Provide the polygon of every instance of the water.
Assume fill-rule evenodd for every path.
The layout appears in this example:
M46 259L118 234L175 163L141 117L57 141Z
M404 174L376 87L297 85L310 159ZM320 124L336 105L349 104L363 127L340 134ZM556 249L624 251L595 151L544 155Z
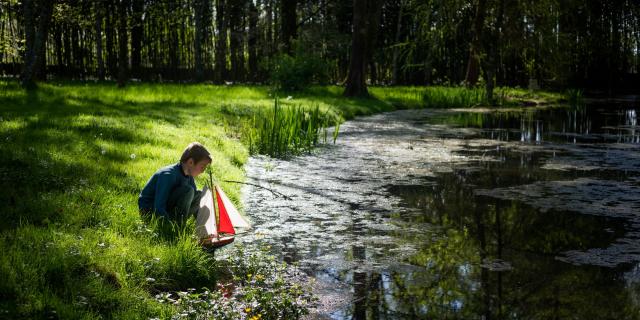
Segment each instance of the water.
M286 161L260 157L251 158L247 166L248 182L271 188L291 197L287 200L264 189L247 186L243 191L245 209L256 230L235 240L250 245L270 245L272 252L315 278L314 291L321 298L311 318L347 319L448 318L480 319L515 318L640 319L640 128L637 123L639 107L627 104L594 104L581 108L554 108L530 110L407 110L356 119L343 125L337 144L324 147L313 154Z

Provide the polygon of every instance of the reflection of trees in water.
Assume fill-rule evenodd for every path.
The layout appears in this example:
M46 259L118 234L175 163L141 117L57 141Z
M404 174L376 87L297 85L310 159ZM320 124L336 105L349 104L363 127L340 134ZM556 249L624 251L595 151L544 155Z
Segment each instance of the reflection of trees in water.
M497 185L500 179L507 179L504 174L490 167L483 173L458 172L442 175L434 186L408 187L396 187L394 192L401 195L410 205L421 209L422 214L414 217L412 221L430 223L444 227L440 235L427 235L422 239L402 239L411 243L422 243L422 248L408 261L413 265L421 267L420 271L394 274L392 290L399 312L419 318L512 318L557 319L569 318L592 319L636 319L640 311L621 279L625 267L612 269L589 266L575 266L556 261L555 255L566 250L600 247L615 240L617 234L603 231L605 221L600 218L565 212L540 212L522 203L475 196L469 185L484 187ZM491 263L506 260L512 266L512 270L497 272Z
M640 143L640 134L637 129L637 110L610 105L604 106L593 105L570 108L535 109L523 111L505 111L489 113L478 113L466 112L437 117L435 122L442 122L459 127L485 129L484 135L491 139L502 141L518 141L538 144L548 140L573 143L580 142L588 142L609 141L623 143Z

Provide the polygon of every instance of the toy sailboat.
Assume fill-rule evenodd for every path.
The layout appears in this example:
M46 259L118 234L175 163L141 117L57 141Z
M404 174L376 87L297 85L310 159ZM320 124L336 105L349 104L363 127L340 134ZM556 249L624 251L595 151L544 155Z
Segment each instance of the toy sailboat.
M234 237L236 233L236 229L242 230L251 228L251 225L242 217L229 199L220 187L216 186L214 188L216 201L214 203L214 196L208 187L204 188L200 203L200 208L197 215L196 222L196 233L200 239L201 244L206 247L213 248L224 246L234 241Z

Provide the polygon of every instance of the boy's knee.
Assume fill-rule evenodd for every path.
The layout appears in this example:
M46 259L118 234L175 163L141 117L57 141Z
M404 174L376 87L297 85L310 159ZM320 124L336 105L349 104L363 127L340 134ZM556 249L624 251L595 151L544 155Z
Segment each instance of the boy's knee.
M193 199L195 192L193 188L189 186L178 186L174 191L180 199L181 198L191 201L191 199Z

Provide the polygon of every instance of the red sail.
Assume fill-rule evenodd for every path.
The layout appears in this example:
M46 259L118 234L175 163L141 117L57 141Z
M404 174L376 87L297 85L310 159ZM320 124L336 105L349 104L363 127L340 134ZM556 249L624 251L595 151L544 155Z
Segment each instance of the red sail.
M231 222L229 216L221 198L218 191L216 189L216 198L219 211L219 216L218 233L236 234Z

